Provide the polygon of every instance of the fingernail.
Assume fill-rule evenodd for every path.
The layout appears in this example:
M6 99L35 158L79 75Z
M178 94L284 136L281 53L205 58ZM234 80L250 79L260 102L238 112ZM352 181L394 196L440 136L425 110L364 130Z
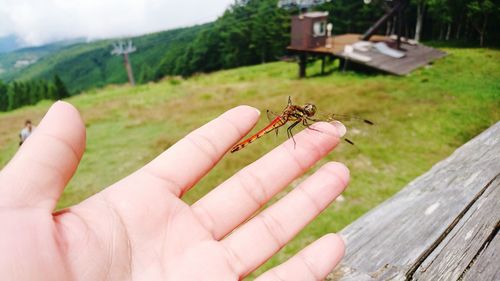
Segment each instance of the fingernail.
M330 122L336 129L339 134L339 137L343 137L346 133L347 129L346 128L341 122L337 121Z
M241 105L236 108L245 108L245 110L249 110L252 109L256 112L259 117L261 113L257 108L256 108L252 106L246 105Z
M342 234L341 233L337 233L337 235L340 239L341 237L341 239L344 243L344 245L347 245L347 241L346 237Z
M59 99L58 101L56 101L50 106L45 115L42 119L42 121L45 117L46 116L61 102Z

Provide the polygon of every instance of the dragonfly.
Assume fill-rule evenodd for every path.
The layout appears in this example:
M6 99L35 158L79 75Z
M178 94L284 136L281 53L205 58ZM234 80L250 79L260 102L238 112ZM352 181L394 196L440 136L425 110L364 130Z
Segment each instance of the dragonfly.
M239 151L266 134L275 131L278 135L278 129L288 124L291 124L286 128L288 138L292 138L295 147L296 143L292 131L297 125L301 124L307 128L317 131L317 129L311 128L311 122L318 122L323 121L327 122L340 121L357 120L369 125L374 125L373 121L354 116L335 114L330 114L324 119L318 119L313 117L316 115L317 109L316 105L309 103L302 106L296 105L292 103L291 95L289 96L287 105L284 109L281 114L276 114L271 111L267 110L268 117L271 121L265 127L253 135L232 147L231 152L232 153ZM345 141L352 145L355 145L351 140L344 138Z

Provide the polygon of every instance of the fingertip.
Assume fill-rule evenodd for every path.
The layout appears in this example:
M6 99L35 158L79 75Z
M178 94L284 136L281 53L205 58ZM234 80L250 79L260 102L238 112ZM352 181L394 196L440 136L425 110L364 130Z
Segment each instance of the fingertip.
M49 116L54 115L57 117L62 117L64 114L64 118L71 118L73 122L78 122L80 127L84 127L84 125L83 121L79 112L73 105L69 103L64 101L58 100L50 107L47 113L44 118Z
M318 122L313 124L312 126L314 129L327 134L335 137L340 138L344 136L347 130L345 126L340 122L336 121L332 122Z
M335 267L340 262L344 255L345 251L345 246L343 241L338 234L331 233L323 236L304 249L304 254L310 262L316 266L318 276L327 276Z
M346 134L347 130L345 126L339 121L334 121L329 124L331 124L335 127L339 136L339 137L343 137Z
M58 137L70 144L77 154L81 156L85 148L86 138L86 132L83 120L78 110L71 104L67 102L59 100L52 105L41 121L38 128L35 130L35 134L39 130L44 132L50 135Z
M246 105L245 105L238 106L244 110L247 110L254 111L257 116L260 116L261 114L260 110L254 107Z
M341 235L334 233L329 233L320 238L320 240L324 240L324 242L330 250L331 249L336 249L334 250L338 253L337 255L339 260L343 257L345 253L346 243L344 239Z
M236 111L241 112L245 114L249 114L255 116L260 116L261 112L256 108L251 106L245 105L241 105L231 109Z
M251 123L255 123L259 117L261 112L257 109L253 107L245 105L240 105L225 112L222 116L231 120L236 120L234 119L251 121Z
M324 165L325 170L326 169L333 174L343 183L344 188L349 184L350 178L350 172L348 168L342 163L338 162L330 162Z

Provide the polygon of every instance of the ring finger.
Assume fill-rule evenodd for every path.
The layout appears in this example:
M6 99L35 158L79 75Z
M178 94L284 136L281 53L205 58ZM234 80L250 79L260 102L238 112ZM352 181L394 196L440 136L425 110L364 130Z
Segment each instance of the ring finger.
M330 163L325 165L319 170L286 196L251 220L222 241L230 256L229 260L233 262L233 267L239 276L246 276L278 251L337 197L344 189L348 183L349 175L348 169L340 163Z

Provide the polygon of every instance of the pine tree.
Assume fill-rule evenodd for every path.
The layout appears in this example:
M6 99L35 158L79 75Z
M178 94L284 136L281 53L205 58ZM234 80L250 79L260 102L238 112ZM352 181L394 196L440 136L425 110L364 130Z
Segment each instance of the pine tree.
M70 95L69 90L68 92L67 88L64 83L57 74L54 77L55 95L55 99L60 100L69 97Z
M21 89L20 85L16 82L14 82L10 85L9 85L7 93L8 97L8 111L13 110L22 106L22 97Z
M153 80L154 76L154 73L152 69L147 64L143 64L145 65L142 65L139 75L139 77L138 82L143 84Z
M47 82L46 98L50 100L57 100L57 91L55 86L54 83L49 82L48 84Z
M27 81L26 84L27 91L28 103L30 105L36 104L40 99L38 95L36 81Z
M8 97L7 93L8 89L7 85L5 84L0 80L0 111L7 111L8 109Z

